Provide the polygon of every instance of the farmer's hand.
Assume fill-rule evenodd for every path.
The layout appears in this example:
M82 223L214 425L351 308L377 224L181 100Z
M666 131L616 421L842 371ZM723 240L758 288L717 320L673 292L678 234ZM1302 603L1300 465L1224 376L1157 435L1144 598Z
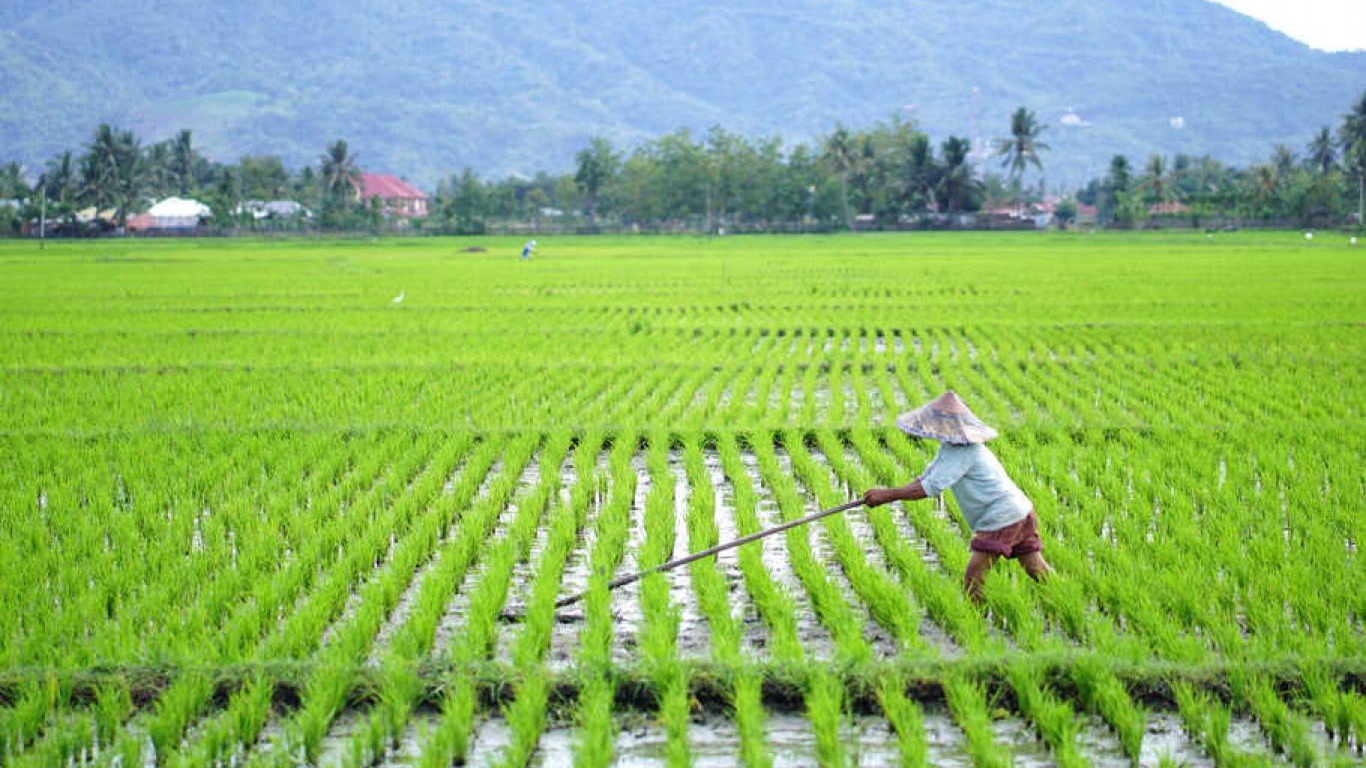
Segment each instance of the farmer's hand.
M888 488L872 488L864 492L862 499L864 504L870 507L877 507L896 499L894 489Z

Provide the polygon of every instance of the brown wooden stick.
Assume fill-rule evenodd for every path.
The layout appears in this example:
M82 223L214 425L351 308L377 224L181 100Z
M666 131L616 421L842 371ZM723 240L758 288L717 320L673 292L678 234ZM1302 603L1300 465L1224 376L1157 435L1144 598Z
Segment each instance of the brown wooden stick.
M862 505L863 501L858 499L761 531L667 562L646 570L618 578L610 582L607 587L610 590L632 583L652 574L667 571L786 530L813 522L827 516L843 512ZM585 592L560 599L555 604L556 609L577 603L589 593Z

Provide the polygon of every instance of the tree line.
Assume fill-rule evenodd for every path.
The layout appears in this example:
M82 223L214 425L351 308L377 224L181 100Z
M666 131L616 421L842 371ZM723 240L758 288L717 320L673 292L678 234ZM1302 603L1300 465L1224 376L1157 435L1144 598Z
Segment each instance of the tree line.
M1030 169L1042 174L1047 146L1042 125L1031 110L1021 107L1011 114L1007 137L975 147L968 138L951 135L939 140L898 117L858 130L840 125L812 142L786 145L780 137L747 138L718 126L699 136L684 128L623 150L598 136L576 154L572 172L486 180L469 168L439 181L426 218L400 222L409 230L437 233L479 233L510 224L571 226L581 230L780 231L957 226L965 214L1012 209L1020 217L1044 198L1043 184L1025 183ZM231 164L205 158L186 129L166 140L146 145L131 131L104 124L80 151L66 151L51 160L32 183L16 162L0 167L0 208L0 231L16 232L45 213L59 231L79 232L78 209L112 210L110 227L125 227L129 216L168 196L194 197L211 206L214 227L222 231L286 230L377 231L393 227L377 201L359 199L359 160L343 139L327 145L314 163L292 171L276 155L248 155ZM1360 216L1366 189L1366 96L1363 92L1335 130L1325 125L1300 151L1278 144L1266 162L1239 169L1207 157L1153 155L1139 168L1123 155L1113 157L1107 172L1057 203L1052 215L1062 227L1093 207L1097 225L1135 228L1160 219L1198 225L1215 221L1324 226ZM308 216L258 217L246 202L294 199L309 210Z

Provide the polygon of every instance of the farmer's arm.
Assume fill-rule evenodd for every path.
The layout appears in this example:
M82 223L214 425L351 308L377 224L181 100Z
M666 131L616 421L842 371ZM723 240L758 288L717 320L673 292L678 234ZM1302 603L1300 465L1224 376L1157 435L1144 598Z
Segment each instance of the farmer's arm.
M920 480L916 479L904 486L885 488L873 488L866 491L863 495L863 502L870 507L876 507L892 501L913 501L928 497Z
M893 501L912 501L937 496L963 476L967 470L968 450L960 446L945 445L921 475L904 486L889 488L873 488L864 493L863 502L872 508Z

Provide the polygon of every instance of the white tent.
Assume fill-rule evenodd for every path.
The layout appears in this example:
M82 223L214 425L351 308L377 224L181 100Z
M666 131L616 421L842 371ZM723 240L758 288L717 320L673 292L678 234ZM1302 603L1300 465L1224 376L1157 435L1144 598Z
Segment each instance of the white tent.
M148 213L155 221L155 227L164 229L179 228L192 228L197 226L202 219L206 219L212 217L212 212L209 207L195 200L171 197L163 200L152 206Z

